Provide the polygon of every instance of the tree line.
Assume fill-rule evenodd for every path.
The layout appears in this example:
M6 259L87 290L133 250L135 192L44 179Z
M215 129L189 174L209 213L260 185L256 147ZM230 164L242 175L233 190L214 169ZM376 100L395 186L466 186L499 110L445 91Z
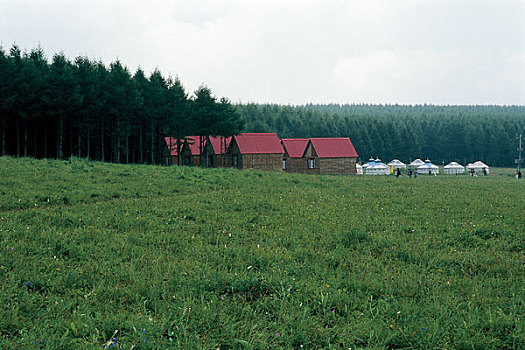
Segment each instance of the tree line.
M394 158L407 162L416 158L429 159L438 165L452 161L464 163L481 160L492 166L500 166L513 167L517 152L517 137L519 133L525 133L525 106L445 106L423 105L408 106L398 105L341 105L335 104L294 106L246 104L236 106L237 110L246 119L246 129L251 132L277 132L281 138L336 137L350 137L362 161L366 161L369 157L379 157L383 160L389 161Z
M14 44L8 52L0 46L0 154L41 158L68 158L72 156L119 163L137 163L160 164L166 147L164 137L169 136L175 139L179 150L186 135L199 135L201 150L206 135L231 137L243 131L254 132L277 132L281 138L350 137L363 162L371 156L389 160L393 158L409 161L418 158L429 158L437 164L453 161L463 163L481 160L492 166L513 166L516 155L516 136L525 130L525 106L501 106L367 105L311 104L300 106L287 106L272 104L231 104L228 98L216 98L208 87L202 86L189 96L178 78L166 77L156 68L148 77L140 67L133 74L118 60L108 65L82 56L70 61L63 53L55 54L49 62L40 47L24 53Z
M208 87L202 85L190 97L178 78L164 77L157 68L148 77L140 67L133 74L118 60L107 66L101 62L82 57L70 61L63 53L54 54L50 63L40 47L27 52L21 52L20 48L14 45L7 52L0 46L0 155L29 156L40 158L68 158L72 156L119 163L136 163L161 164L165 145L164 137L169 136L176 139L179 150L185 136L192 135L200 136L201 148L206 135L229 137L240 132L244 124L236 109L227 98L216 98Z

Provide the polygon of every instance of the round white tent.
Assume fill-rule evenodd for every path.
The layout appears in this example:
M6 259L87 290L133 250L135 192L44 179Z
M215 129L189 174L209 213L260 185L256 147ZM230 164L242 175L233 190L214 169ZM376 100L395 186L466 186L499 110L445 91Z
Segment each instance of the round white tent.
M382 163L378 163L380 164L375 164L370 166L365 169L365 174L368 175L388 175L389 173L390 168L384 164Z
M427 159L424 163L418 167L417 168L417 173L420 174L433 174L435 175L439 173L439 167L431 163L431 161Z
M369 161L361 166L365 169L370 166L375 164L375 162L374 157L373 159L372 157L368 160Z
M487 165L480 161L477 161L473 163L467 165L467 170L473 170L476 172L483 172L484 170L488 173L489 172L489 168Z
M416 169L420 166L424 164L424 162L420 159L418 158L411 162L408 166L410 168Z
M379 158L376 158L365 170L365 174L370 175L388 175L389 173L390 168L383 163L381 161Z
M363 166L362 166L358 164L356 164L356 174L361 175L359 174L363 174Z
M443 167L443 169L444 174L461 174L465 172L465 168L461 165L456 162L452 162Z
M406 169L406 165L397 159L393 159L392 161L387 164L388 166L393 167L394 170L399 168Z

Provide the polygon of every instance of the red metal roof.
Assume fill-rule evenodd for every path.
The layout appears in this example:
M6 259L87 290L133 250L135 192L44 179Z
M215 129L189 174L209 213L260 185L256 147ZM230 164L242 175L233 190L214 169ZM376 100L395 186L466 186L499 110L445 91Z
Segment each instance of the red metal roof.
M186 136L185 138L190 148L191 154L195 156L196 155L200 155L199 142L199 136Z
M222 145L222 137L218 136L214 137L213 136L209 136L209 140L210 140L214 151L216 155L220 154L224 154L231 141L231 137L226 137L225 149L221 149Z
M311 138L310 141L316 152L319 158L327 158L350 157L359 157L354 147L349 138Z
M172 156L176 156L177 154L177 150L176 139L174 138L169 137L165 137L165 141L167 146L170 151L170 155Z
M199 137L197 136L188 136L184 138L188 141L188 142L192 155L198 155L200 154L199 149ZM176 139L174 138L169 137L165 137L165 141L170 152L170 155L175 156L177 156L177 148ZM170 145L171 145L171 149L170 150Z
M283 149L279 139L276 133L244 133L234 137L240 150L241 154L251 153L252 154L258 153L265 154L283 154Z
M288 154L291 158L302 158L303 155L309 140L310 139L281 139L284 148Z

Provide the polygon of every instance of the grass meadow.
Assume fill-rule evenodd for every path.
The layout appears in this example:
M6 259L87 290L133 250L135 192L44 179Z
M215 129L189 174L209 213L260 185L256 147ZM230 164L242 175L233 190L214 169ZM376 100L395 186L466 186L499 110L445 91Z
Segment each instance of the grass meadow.
M493 169L495 176L420 176L416 179L388 176L312 176L218 169L103 164L74 158L68 161L0 158L0 349L457 349L525 349L525 180L514 180L512 170Z

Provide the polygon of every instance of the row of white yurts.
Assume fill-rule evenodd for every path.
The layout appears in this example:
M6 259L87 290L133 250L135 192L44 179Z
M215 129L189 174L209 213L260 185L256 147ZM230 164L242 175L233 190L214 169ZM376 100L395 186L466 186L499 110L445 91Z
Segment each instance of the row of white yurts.
M386 164L382 162L380 158L370 158L366 163L361 166L357 163L357 174L378 175L386 175L395 173L396 169L405 169L407 168L420 174L431 174L435 175L439 174L439 167L435 165L427 158L424 162L420 159L416 159L408 164L408 166L404 163L397 159L394 159L390 162ZM443 167L443 174L461 174L465 172L465 167L456 162L452 162ZM469 163L466 167L467 171L482 172L489 172L489 167L481 161L477 161L473 163Z

